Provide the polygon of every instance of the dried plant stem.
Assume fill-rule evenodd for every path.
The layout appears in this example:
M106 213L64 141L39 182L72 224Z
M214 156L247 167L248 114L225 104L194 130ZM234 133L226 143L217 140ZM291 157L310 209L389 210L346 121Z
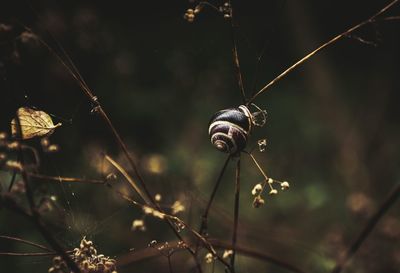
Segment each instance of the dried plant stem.
M246 152L251 158L259 170L266 181L269 179L265 172L261 167L255 158L252 154L253 153L247 152Z
M41 216L35 205L33 191L30 184L29 176L26 171L24 162L23 151L20 144L18 147L18 152L22 166L21 175L25 188L25 194L27 198L30 209L30 217L33 222L38 230L53 249L60 255L72 272L79 273L81 272L79 268L76 264L66 252L63 248L53 236L42 221ZM17 135L19 139L21 139L22 133L21 127L21 123L17 112L16 114L17 130Z
M169 273L173 273L171 260L171 256L169 255L167 256L168 262Z
M93 112L97 113L102 118L106 125L108 129L114 137L117 143L120 147L124 155L128 161L139 183L143 190L147 200L161 212L162 210L154 199L153 195L150 192L143 178L140 173L134 160L130 154L127 147L105 111L104 110L97 97L93 94L91 90L85 82L79 72L76 68L72 61L65 52L63 48L59 45L66 59L65 60L58 54L42 39L38 36L39 41L53 54L66 69L71 76L75 79L81 88L82 92L86 95L94 107ZM193 249L187 247L187 249L194 259L199 272L202 272L201 266L197 260L196 254ZM168 218L166 221L178 239L183 241L183 239ZM24 27L29 31L33 33L31 29Z
M308 54L289 67L271 81L267 84L259 91L255 94L248 100L247 105L249 105L254 99L267 90L273 85L277 82L283 78L289 73L314 55L325 48L333 44L342 38L346 37L350 34L367 24L375 22L375 19L389 9L394 5L400 1L400 0L394 0L381 9L381 10L366 20L352 27L340 34L331 39L320 46L316 49L312 51Z
M235 191L234 215L233 229L232 242L232 248L233 252L231 256L230 265L231 272L234 273L235 271L235 266L234 268L236 252L237 233L238 225L239 211L240 183L240 156L239 158L236 167Z
M27 173L30 178L49 181L53 182L72 183L78 183L97 184L104 184L107 182L104 180L92 179L78 178L68 177L54 176L50 176L41 174L33 173Z
M127 180L132 187L139 195L142 199L147 205L151 205L151 203L149 199L147 197L141 190L136 183L132 178L125 170L122 166L121 166L114 160L109 156L107 155L105 155L105 159L115 167Z
M30 241L15 237L11 236L0 235L0 239L3 239L17 242L29 245L46 251L51 252L52 250L48 248L47 247L40 244L36 243Z
M209 239L208 241L215 249L235 249L236 252L242 255L256 259L276 265L276 266L287 270L291 272L302 273L306 273L304 271L286 261L280 259L272 256L268 254L263 251L258 251L238 244L233 248L231 242L227 242L221 241L217 239ZM126 266L130 264L161 255L161 253L148 248L145 248L128 254L124 254L123 256L117 258L117 264L120 266ZM178 242L173 242L168 245L177 251Z
M229 4L231 8L230 17L231 26L232 46L232 54L233 58L236 77L240 90L242 97L243 103L246 103L246 96L243 82L243 78L240 67L240 64L238 52L236 40L236 27L234 19L234 14L232 5L231 0L229 0Z
M211 244L199 233L192 228L182 220L176 216L170 215L160 211L160 210L156 209L163 217L166 221L172 225L172 221L173 221L188 229L198 240L202 242L205 248L215 257L222 263L226 266L229 266L229 264L219 256ZM128 201L136 206L138 206L141 208L146 207L142 204L133 200L133 199L118 191L116 192L124 199ZM183 242L185 242L186 248L190 253L194 253L194 255L196 255L194 251L190 247L183 239L178 232L178 239L179 239ZM197 257L196 260L197 262Z
M42 256L55 256L59 254L55 252L36 252L28 253L30 252L24 253L6 252L0 252L0 256L21 256L25 257Z
M357 251L368 237L373 229L388 210L395 202L400 195L400 183L398 183L392 190L388 195L382 204L377 212L373 214L364 227L353 243L348 249L342 258L338 260L336 265L332 271L332 273L340 273L346 264Z
M213 201L220 184L220 183L225 172L228 164L231 158L230 154L225 161L225 162L220 172L216 182L214 186L213 190L209 199L205 210L202 216L202 220L200 230L199 228L199 233L202 234L206 231L207 231L208 225L208 215Z
M279 267L284 268L292 272L302 273L306 272L289 263L269 255L264 252L260 252L249 248L238 245L237 244L234 248L230 243L212 239L209 239L210 243L216 248L225 249L230 249L234 250L242 255L250 257L264 261L269 262Z

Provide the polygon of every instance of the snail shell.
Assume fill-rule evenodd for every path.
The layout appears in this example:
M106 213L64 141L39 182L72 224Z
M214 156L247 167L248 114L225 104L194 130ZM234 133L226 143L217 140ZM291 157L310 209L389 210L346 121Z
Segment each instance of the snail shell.
M209 125L209 134L211 142L218 150L231 154L235 154L242 151L246 146L248 138L251 132L253 123L252 118L252 114L246 106L242 105L237 108L224 109L214 114L211 119Z

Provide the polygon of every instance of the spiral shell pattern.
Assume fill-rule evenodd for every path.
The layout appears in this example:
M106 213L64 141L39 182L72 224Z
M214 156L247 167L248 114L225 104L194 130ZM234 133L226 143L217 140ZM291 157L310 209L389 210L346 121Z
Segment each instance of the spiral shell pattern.
M248 137L252 129L252 116L249 110L246 106L242 105L237 108L224 109L214 114L209 123L209 134L211 142L217 149L223 152L231 154L235 154L243 150L246 146Z

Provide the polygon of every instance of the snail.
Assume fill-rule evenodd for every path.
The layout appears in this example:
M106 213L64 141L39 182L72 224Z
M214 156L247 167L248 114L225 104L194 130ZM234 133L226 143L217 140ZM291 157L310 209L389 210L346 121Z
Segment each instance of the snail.
M248 107L244 105L238 106L240 107L221 110L213 115L209 123L209 134L211 142L219 151L234 155L239 153L245 149L249 137L255 126L262 127L266 121L266 111L261 109L254 104L250 104L255 107L258 111L252 113Z

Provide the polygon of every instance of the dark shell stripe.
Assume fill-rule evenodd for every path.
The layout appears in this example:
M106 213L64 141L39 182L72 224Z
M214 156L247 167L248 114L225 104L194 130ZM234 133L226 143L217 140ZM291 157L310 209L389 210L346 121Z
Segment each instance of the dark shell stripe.
M250 134L252 127L252 119L251 114L247 107L242 105L237 108L225 109L214 114L210 121L209 126L209 133L211 142L218 150L232 154L242 151L246 147L248 135Z
M238 109L230 109L228 110L223 110L216 113L213 117L210 122L210 124L216 121L226 121L237 125L241 127L244 131L248 132L250 128L250 124L249 119L243 112Z

